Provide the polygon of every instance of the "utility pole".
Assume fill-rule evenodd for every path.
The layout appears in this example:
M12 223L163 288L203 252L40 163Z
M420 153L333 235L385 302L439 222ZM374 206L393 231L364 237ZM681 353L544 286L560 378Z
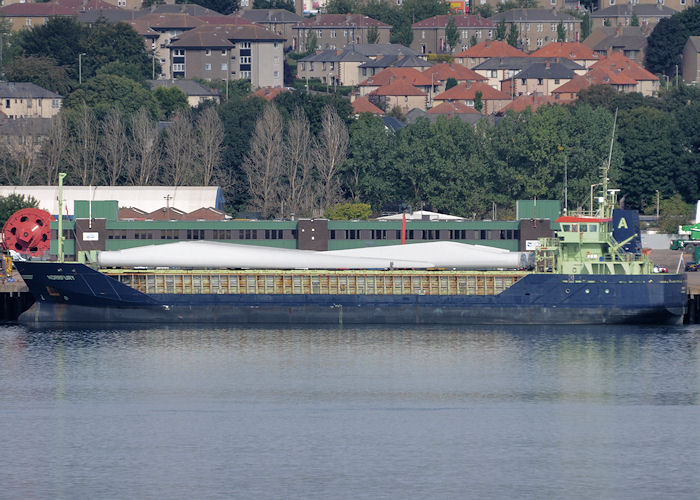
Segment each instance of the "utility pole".
M63 245L64 241L63 230L63 180L67 173L58 173L58 226L57 230L58 234L57 241L57 260L60 264L64 262L64 256Z

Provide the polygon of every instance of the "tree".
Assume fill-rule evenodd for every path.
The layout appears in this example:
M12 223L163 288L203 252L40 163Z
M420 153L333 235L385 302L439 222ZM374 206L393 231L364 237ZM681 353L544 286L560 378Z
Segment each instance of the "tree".
M483 104L482 95L483 95L481 91L477 91L475 94L474 105L474 109L480 112L482 111L484 103Z
M222 123L214 106L207 106L200 114L197 120L197 127L196 131L197 135L199 148L198 159L199 170L198 175L199 179L195 178L195 183L207 186L214 180L217 170L220 165L224 132Z
M83 82L82 87L72 93L65 98L63 104L64 108L78 108L84 104L95 110L98 115L103 115L112 108L117 108L126 114L130 114L144 108L155 118L158 114L158 104L150 91L133 80L121 76L102 74Z
M62 95L65 95L71 91L73 87L73 83L64 67L58 65L55 59L43 56L19 56L8 63L5 67L5 74L8 81L21 82L29 82Z
M130 145L129 162L125 171L129 184L141 186L148 185L156 181L161 159L161 152L159 142L158 125L144 108L129 117Z
M304 213L308 215L313 207L311 188L313 165L311 158L311 138L308 118L301 108L297 107L293 111L288 123L288 130L286 139L284 143L283 166L283 175L285 182L285 187L282 191L282 199L284 206L281 211L282 217L289 213L300 215Z
M563 22L561 20L557 26L557 42L566 42L566 33Z
M517 27L514 22L510 27L506 40L509 45L517 48L519 44L519 32Z
M659 225L662 231L666 233L677 233L679 225L687 224L691 221L694 215L694 205L685 203L681 195L675 192L671 197L661 201L660 206L660 216Z
M37 200L31 196L27 196L18 194L11 194L7 196L0 196L0 222L3 226L12 214L24 208L38 208L39 204Z
M196 153L197 147L192 113L189 108L179 113L165 130L164 135L164 162L163 182L178 186L188 185L194 181Z
M281 193L279 180L283 170L283 144L282 135L283 129L282 118L276 107L272 104L268 104L263 113L256 123L254 133L250 143L250 149L243 163L243 170L246 176L250 198L249 208L263 212L263 217L268 218L274 214Z
M325 8L325 12L329 14L346 14L356 12L357 6L355 0L329 0L326 4Z
M326 217L332 220L367 220L372 214L372 210L370 205L365 203L346 203L342 204L336 204L326 211Z
M13 133L7 136L6 142L3 146L4 154L3 169L5 177L10 184L29 185L39 167L36 161L43 134L40 128L40 121L35 119L14 120Z
M377 25L373 25L368 28L367 33L367 40L368 44L374 44L378 43L379 39L379 31Z
M186 94L178 88L173 86L158 86L153 92L153 97L156 100L164 118L169 119L174 114L181 110L186 109L189 105Z
M128 149L126 125L121 112L116 108L109 111L102 122L101 133L99 137L99 153L104 164L105 180L111 186L117 185L124 173L125 167L128 161Z
M591 20L590 13L586 12L582 17L581 34L582 40L585 40L591 33Z
M21 54L26 57L32 56L39 57L50 57L55 60L57 65L66 68L71 68L71 74L77 82L78 64L78 54L85 52L82 44L84 32L87 28L74 17L50 17L45 24L37 25L20 32L17 39ZM116 48L110 44L113 50ZM141 45L143 49L143 39Z
M193 0L191 2L221 14L226 15L232 14L238 10L238 0ZM269 7L267 8L286 8L280 5L281 6ZM276 2L280 4L288 2Z
M255 9L284 9L294 13L296 11L293 0L254 0L253 5ZM300 16L303 13L299 13ZM234 7L234 11L236 10Z
M46 185L53 185L56 180L59 168L63 163L66 149L69 141L68 132L68 125L66 115L62 112L52 118L48 136L42 143L40 153L42 159L44 178Z
M84 105L68 111L70 115L70 130L69 135L71 139L68 145L65 160L71 174L71 178L77 181L76 184L85 186L97 184L101 179L101 173L97 167L97 155L99 127L94 112L88 107Z
M447 43L450 48L450 52L453 52L459 41L459 33L457 29L455 21L453 16L450 16L447 24L445 30L445 34Z
M496 33L496 40L503 41L506 37L507 31L507 27L505 21L505 19L501 19L497 26Z
M676 66L680 67L681 61L681 53L689 36L695 36L700 35L700 6L694 6L677 13L669 18L661 19L652 32L648 39L646 62L647 69L654 73L663 73L670 76L674 74Z
M630 23L631 26L636 27L640 26L640 22L638 17L637 14L633 12Z
M448 90L458 85L458 84L457 80L453 77L449 77L446 81L445 88L445 90Z
M328 105L323 109L322 126L316 146L313 151L313 161L319 177L319 208L324 209L336 202L340 192L339 171L346 158L349 136L347 127L334 108Z

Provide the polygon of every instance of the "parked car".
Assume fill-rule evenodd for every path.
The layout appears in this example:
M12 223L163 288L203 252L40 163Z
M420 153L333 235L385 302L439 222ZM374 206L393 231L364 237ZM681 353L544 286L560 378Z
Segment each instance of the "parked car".
M698 263L696 262L688 262L685 267L685 271L688 272L697 272L698 270Z
M655 264L653 271L655 273L668 273L668 268L656 265Z

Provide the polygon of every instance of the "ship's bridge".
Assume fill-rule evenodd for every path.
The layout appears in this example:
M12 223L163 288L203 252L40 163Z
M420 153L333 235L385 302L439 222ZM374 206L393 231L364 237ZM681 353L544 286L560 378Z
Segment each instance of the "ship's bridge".
M599 242L606 236L600 233L607 231L605 224L609 224L612 219L581 216L562 216L555 221L561 225L558 234L560 241L577 243L586 242Z

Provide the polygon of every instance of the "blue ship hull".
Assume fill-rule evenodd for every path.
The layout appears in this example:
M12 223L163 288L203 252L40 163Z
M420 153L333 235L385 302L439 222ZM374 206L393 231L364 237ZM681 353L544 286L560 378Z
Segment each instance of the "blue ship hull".
M241 324L249 323L316 324L607 324L633 323L676 324L681 323L687 307L686 276L670 274L636 275L566 275L546 273L530 273L498 295L423 295L411 294L389 295L355 294L144 294L82 264L38 262L17 262L16 265L36 300L35 304L20 317L20 321L35 324L51 322L82 323L144 322L149 323L181 322Z

